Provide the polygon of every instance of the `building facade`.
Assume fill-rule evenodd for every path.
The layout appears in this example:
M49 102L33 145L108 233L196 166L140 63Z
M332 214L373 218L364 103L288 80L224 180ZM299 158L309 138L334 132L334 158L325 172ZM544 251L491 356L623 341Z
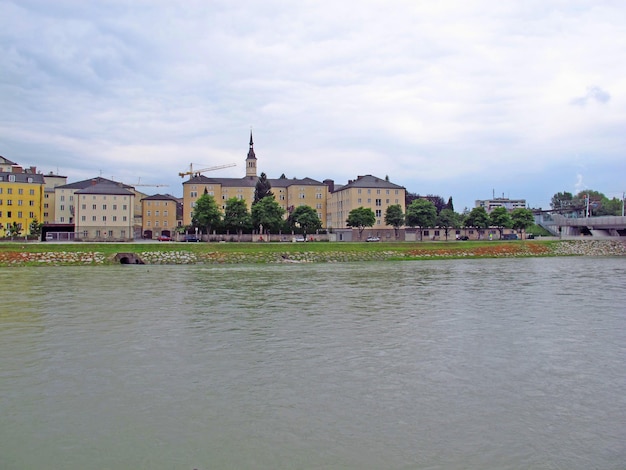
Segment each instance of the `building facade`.
M392 183L386 179L382 179L371 175L358 176L356 180L351 180L345 185L337 185L331 180L324 180L329 188L329 198L327 220L327 228L347 228L346 221L351 211L360 207L369 208L374 212L376 219L375 225L370 229L388 229L392 227L385 224L384 218L388 207L392 205L400 205L403 213L405 212L405 201L406 191L404 187Z
M172 236L176 227L183 224L180 216L182 209L180 202L173 196L166 194L155 194L157 195L148 196L141 199L143 218L143 226L142 230L143 238L154 238L160 236Z
M510 212L515 209L520 208L526 208L526 200L524 199L495 198L492 199L484 200L475 200L475 207L484 207L487 213L491 213L492 210L498 207L504 207Z
M242 178L211 178L200 174L192 175L189 180L183 183L183 225L190 225L192 221L193 210L197 199L205 193L214 197L217 204L224 210L228 199L235 198L245 201L249 210L251 209L258 179L257 172L257 160L254 150L254 145L251 133L249 151L246 158L246 176ZM298 206L306 205L315 209L320 219L324 225L327 210L328 188L325 183L309 178L284 178L268 179L276 201L285 211L286 216Z
M16 226L20 228L22 236L30 234L30 227L33 222L41 223L43 219L44 181L43 175L36 173L36 169L32 167L26 170L14 164L6 165L0 162L1 169L10 169L10 172L0 171L0 236L6 236L10 227Z
M78 190L73 193L75 203L75 239L85 241L131 241L134 237L134 214L135 194L121 185L108 182L100 182Z

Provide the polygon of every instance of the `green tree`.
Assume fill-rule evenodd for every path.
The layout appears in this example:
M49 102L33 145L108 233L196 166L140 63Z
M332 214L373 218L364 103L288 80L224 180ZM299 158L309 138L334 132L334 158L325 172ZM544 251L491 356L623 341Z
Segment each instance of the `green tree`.
M395 204L387 207L384 220L386 225L393 226L396 238L398 238L398 233L400 228L404 223L405 218L400 204Z
M516 208L511 213L512 227L519 231L522 235L521 237L523 240L523 232L530 227L535 223L533 214L531 210L522 208Z
M484 207L474 207L469 213L464 220L464 224L466 227L470 227L478 229L480 235L490 224L489 217Z
M253 205L257 203L264 198L269 197L274 195L271 191L271 185L265 173L261 173L260 177L257 181L255 188L254 198Z
M500 236L499 237L501 240L503 237L503 232L504 228L511 228L511 217L508 211L505 207L497 207L493 209L489 215L490 226L498 228Z
M225 206L225 211L223 221L224 229L235 231L240 237L244 230L250 229L252 224L251 214L248 210L245 200L232 197L227 200Z
M359 235L359 239L361 239L362 233L366 227L371 227L376 223L376 218L374 212L368 208L360 207L355 209L351 210L346 221L347 226L357 228Z
M306 239L306 235L314 232L322 227L322 223L318 216L316 211L312 207L305 205L297 207L288 218L288 224L291 230L295 231L300 230L302 231Z
M622 206L623 202L622 200L615 197L611 199L604 201L598 215L602 215L621 216L622 212Z
M412 201L407 208L405 218L406 224L411 227L420 227L420 240L423 240L423 229L426 227L434 227L436 222L437 210L434 204L426 199L420 198Z
M198 198L195 204L192 215L192 225L201 229L206 230L207 235L210 234L211 227L219 224L221 220L221 212L213 196L206 194L204 194Z
M253 226L258 227L261 233L278 232L281 228L283 224L283 216L285 211L275 200L273 194L262 198L252 206L251 214Z
M456 228L460 226L460 220L459 215L452 210L448 208L443 208L437 217L436 226L444 229L445 237L446 241L448 240L449 232L450 228Z
M12 222L14 223L6 228L7 237L8 236L12 239L21 235L22 230L22 226L16 222Z
M445 208L454 211L454 209L453 200L451 196L450 196L447 203Z
M31 222L29 226L29 231L30 235L37 237L38 237L42 234L43 223L39 223L36 217Z
M572 207L574 198L571 192L558 192L552 196L550 205L553 210L568 210Z

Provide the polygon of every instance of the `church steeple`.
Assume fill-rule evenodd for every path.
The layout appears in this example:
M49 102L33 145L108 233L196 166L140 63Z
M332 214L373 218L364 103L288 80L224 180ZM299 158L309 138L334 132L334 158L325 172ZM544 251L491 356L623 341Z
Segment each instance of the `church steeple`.
M252 132L251 130L250 135L249 150L246 161L246 177L257 177L256 164L256 158L253 146L254 146Z

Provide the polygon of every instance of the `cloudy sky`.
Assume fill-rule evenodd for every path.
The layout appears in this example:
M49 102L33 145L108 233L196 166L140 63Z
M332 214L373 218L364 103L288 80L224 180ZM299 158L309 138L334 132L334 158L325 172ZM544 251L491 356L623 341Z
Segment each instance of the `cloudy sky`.
M329 178L340 184L363 174L385 177L415 193L453 197L457 212L493 195L526 199L531 207L548 207L551 196L558 191L600 190L612 198L626 189L626 3L622 0L372 0L297 0L198 0L166 1L0 0L0 155L24 165L36 165L42 172L57 171L74 181L100 175L129 183L166 184L170 187L144 187L145 192L183 195L179 174L192 164L197 168L237 163L236 167L210 172L206 176L243 177L250 130L253 130L258 167L270 177Z

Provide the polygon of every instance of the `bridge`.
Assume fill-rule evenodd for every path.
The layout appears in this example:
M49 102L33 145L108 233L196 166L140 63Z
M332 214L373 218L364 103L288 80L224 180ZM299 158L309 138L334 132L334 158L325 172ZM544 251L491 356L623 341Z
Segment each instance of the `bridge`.
M620 216L577 217L568 217L564 215L548 212L535 213L535 220L537 224L549 231L552 235L562 237L574 237L583 235L592 236L600 238L613 237L626 237L626 216Z

